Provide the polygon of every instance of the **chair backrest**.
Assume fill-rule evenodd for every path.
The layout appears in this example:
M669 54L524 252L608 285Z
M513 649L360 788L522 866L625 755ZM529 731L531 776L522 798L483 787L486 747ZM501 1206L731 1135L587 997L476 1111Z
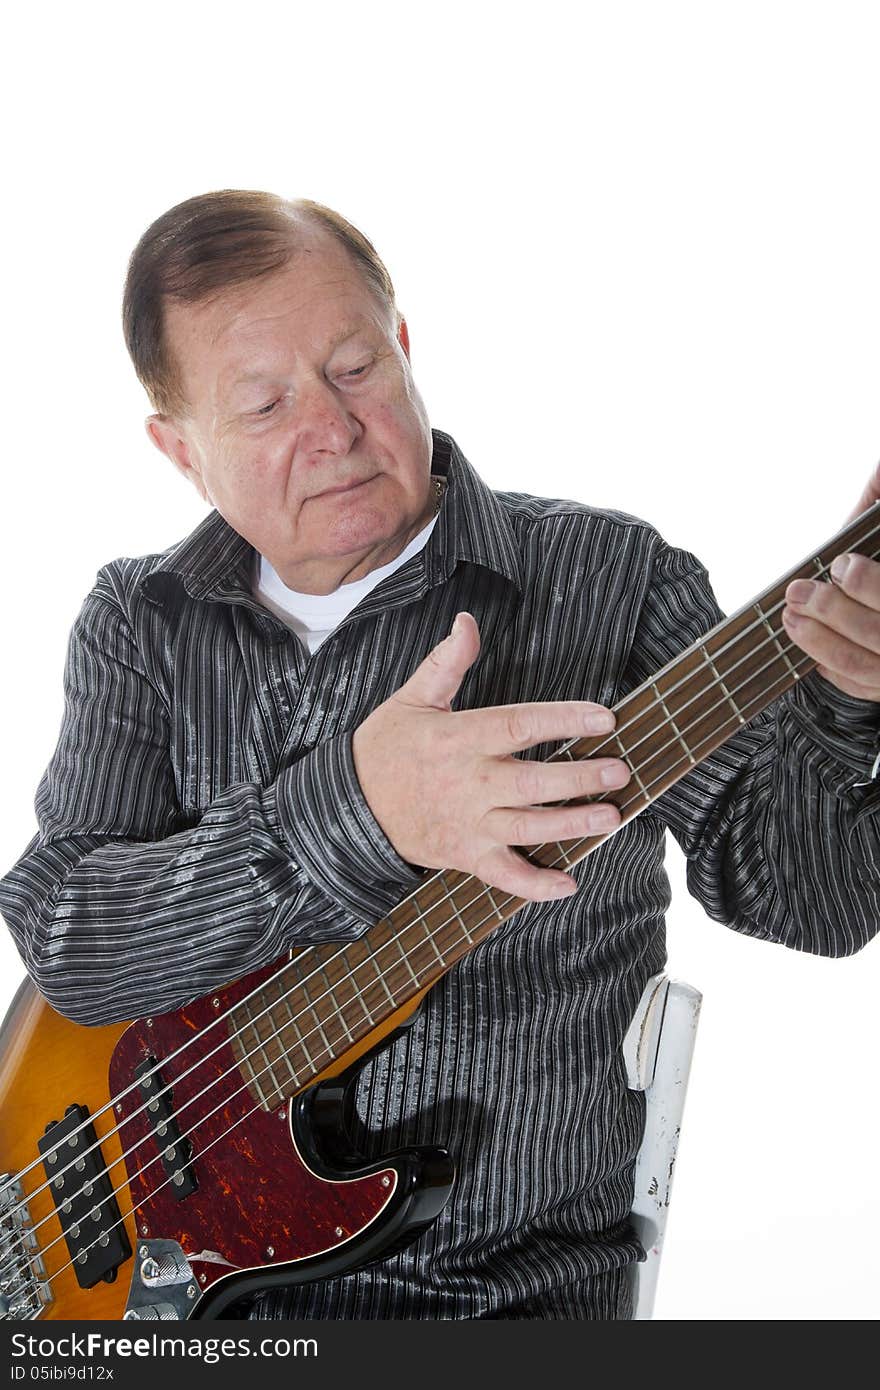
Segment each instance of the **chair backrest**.
M651 1319L683 1113L702 995L690 985L658 974L647 983L625 1039L623 1048L629 1087L645 1092L646 1108L645 1132L636 1163L634 1200L630 1219L648 1255L645 1261L633 1266L633 1317L638 1320Z

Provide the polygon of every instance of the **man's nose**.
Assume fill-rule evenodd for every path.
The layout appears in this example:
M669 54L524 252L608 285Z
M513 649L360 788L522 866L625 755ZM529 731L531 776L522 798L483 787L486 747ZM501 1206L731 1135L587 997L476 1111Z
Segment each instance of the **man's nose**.
M297 404L298 442L304 450L347 454L363 432L360 422L351 414L339 392L327 381L314 381L301 391Z

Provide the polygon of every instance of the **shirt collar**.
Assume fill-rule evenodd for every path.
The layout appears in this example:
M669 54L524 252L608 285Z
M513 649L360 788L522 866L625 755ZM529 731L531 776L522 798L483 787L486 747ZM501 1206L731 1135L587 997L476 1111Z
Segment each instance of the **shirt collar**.
M432 472L447 476L438 523L425 550L432 580L449 577L458 562L469 562L499 573L521 589L522 582L520 555L508 515L495 494L482 480L451 437L435 429Z
M459 562L470 562L496 572L521 588L521 567L517 546L507 513L492 490L482 481L450 435L433 429L432 471L447 477L439 518L424 553L431 584L448 577ZM256 551L215 509L189 535L161 555L139 583L146 597L160 600L167 581L176 579L193 599L232 601L251 597Z

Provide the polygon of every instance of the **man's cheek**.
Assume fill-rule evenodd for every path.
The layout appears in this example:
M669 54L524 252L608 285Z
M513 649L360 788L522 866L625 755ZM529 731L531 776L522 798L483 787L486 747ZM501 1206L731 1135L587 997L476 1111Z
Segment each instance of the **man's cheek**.
M405 385L401 383L394 392L390 392L374 403L372 409L363 417L368 439L371 433L379 440L383 440L390 444L396 441L408 441L411 449L412 442L418 431L416 410L405 389Z

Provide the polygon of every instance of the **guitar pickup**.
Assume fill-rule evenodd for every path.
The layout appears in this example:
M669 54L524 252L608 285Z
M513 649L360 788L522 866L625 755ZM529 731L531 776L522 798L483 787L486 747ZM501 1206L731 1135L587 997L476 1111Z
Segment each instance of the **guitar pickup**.
M155 1057L148 1057L135 1068L135 1076L139 1081L139 1089L146 1103L146 1112L173 1194L178 1201L196 1191L198 1184L191 1162L193 1147L189 1140L180 1136L180 1129L174 1111L172 1090L165 1085Z
M93 1125L88 1122L88 1107L74 1104L68 1107L62 1120L50 1122L37 1142L77 1281L81 1288L91 1289L100 1279L113 1283L118 1267L131 1256L131 1248Z

